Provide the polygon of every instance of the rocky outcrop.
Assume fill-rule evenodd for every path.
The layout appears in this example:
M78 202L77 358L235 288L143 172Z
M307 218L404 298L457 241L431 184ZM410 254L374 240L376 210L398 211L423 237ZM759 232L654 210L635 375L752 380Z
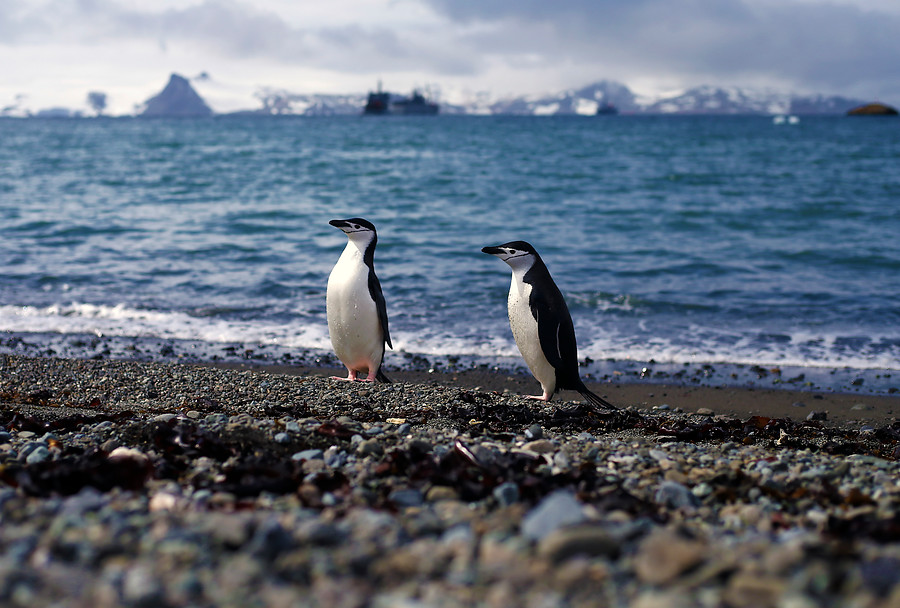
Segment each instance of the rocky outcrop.
M894 116L898 115L898 110L885 104L877 103L869 103L853 108L846 113L850 116Z
M177 74L172 74L166 87L157 95L145 101L145 109L139 116L146 117L207 117L212 115L213 111L191 86L187 79Z

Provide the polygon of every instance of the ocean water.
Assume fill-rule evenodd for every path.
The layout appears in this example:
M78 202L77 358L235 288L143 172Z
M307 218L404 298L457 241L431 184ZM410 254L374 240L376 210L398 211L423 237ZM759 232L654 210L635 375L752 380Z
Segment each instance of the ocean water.
M690 382L783 384L802 387L888 392L900 383L900 120L803 117L799 124L775 124L769 117L229 117L199 120L84 119L79 120L1 119L0 132L0 352L76 356L195 359L250 358L265 362L332 362L325 318L325 285L347 237L326 223L332 218L366 217L380 230L375 264L386 296L395 351L386 354L386 369L475 365L514 369L521 365L506 319L509 268L480 247L521 239L535 244L570 304L586 373L601 380L641 374L648 380L677 378Z

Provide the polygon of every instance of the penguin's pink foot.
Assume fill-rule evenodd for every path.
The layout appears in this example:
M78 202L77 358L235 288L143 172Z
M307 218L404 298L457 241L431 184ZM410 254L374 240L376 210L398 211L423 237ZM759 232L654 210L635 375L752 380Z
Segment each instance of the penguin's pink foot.
M357 378L357 372L348 368L348 377L334 376L329 377L334 380L347 381L355 381Z
M524 397L528 399L548 402L550 401L550 396L546 395L527 395Z

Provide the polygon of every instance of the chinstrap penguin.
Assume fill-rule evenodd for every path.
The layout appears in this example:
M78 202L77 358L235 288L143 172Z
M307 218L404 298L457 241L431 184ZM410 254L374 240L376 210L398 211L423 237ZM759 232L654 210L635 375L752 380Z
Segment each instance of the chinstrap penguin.
M508 314L514 339L527 365L542 387L543 395L527 397L548 402L559 389L577 390L590 404L615 409L611 404L588 389L579 376L576 341L573 323L564 298L539 255L532 245L523 241L514 241L499 246L483 247L482 252L498 257L512 268L512 277L508 300Z
M335 375L335 379L391 382L381 369L386 344L393 349L389 333L387 312L381 286L374 269L374 253L377 241L375 226L361 217L342 220L331 220L329 224L343 231L348 237L348 243L329 276L326 294L327 323L334 352L348 370L348 375L345 379ZM364 379L356 377L362 373L366 374Z

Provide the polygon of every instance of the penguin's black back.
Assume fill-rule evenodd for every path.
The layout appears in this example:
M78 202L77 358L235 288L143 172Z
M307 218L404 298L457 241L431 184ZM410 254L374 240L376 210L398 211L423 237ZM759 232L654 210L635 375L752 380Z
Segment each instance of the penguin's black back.
M368 287L370 295L375 303L382 329L385 343L391 348L393 348L390 338L386 305L381 285L374 268L374 253L377 242L377 233L372 226L373 237L367 246L363 254L363 260L368 268ZM358 219L352 220L362 224L364 222L371 226L367 221Z
M556 371L557 379L557 389L579 390L582 385L578 371L577 347L573 322L565 300L562 294L539 255L534 251L535 262L522 279L532 287L529 302L531 313L537 321L540 344L546 358Z

